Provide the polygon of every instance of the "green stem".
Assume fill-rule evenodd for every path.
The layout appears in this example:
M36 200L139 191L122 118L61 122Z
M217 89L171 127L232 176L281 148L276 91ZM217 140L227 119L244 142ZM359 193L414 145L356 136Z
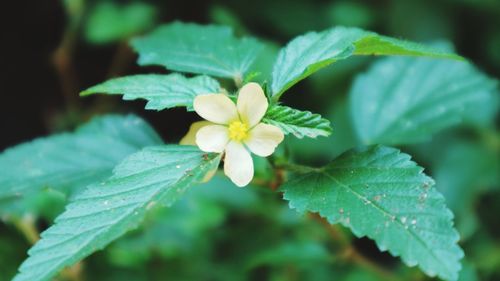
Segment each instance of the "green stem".
M32 216L24 216L23 218L13 217L9 219L13 224L25 237L28 242L32 245L36 243L39 239L39 233L35 225L35 218Z

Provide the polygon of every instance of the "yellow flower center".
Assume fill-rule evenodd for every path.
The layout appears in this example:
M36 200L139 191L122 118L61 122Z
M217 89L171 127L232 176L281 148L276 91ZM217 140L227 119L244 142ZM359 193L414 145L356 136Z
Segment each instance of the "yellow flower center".
M240 121L234 121L229 124L229 129L228 127L229 133L229 138L232 140L240 142L241 141L245 140L248 136L248 129L249 131L248 125Z

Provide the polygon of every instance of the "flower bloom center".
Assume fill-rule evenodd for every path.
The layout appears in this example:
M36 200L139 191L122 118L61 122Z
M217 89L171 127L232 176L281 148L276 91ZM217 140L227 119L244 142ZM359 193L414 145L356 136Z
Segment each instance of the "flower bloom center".
M240 141L245 140L248 136L248 129L249 131L248 125L240 121L234 121L229 124L229 129L228 127L229 133L229 138L232 140L240 142Z

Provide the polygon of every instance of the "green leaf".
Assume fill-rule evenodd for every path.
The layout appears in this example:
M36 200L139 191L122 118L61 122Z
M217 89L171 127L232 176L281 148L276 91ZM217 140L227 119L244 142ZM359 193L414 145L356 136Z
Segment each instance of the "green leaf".
M460 275L458 281L478 281L480 280L478 274L477 269L475 265L469 261L466 260L464 263L463 269L461 270Z
M160 75L152 74L128 76L112 79L81 92L81 96L85 96L98 93L102 93L114 95L118 94L123 94L123 100L145 99L148 101L145 108L152 110L160 110L180 106L184 106L191 111L193 110L193 100L197 95L211 93L218 93L221 91L219 83L214 79L207 76L198 76L191 78L187 78L182 75L174 73L169 75Z
M35 140L31 142L25 143L6 150L0 156L0 206L3 200L27 197L30 193L39 191L46 187L61 190L75 189L109 176L113 168L127 156L147 146L161 144L162 140L148 124L138 117L131 115L126 116L111 115L97 118L79 128L73 133L65 133Z
M500 159L497 151L491 147L468 141L458 140L455 135L454 138L444 138L440 144L429 143L423 144L421 149L434 152L435 162L431 164L433 175L437 183L437 187L446 199L447 205L455 214L457 227L463 240L468 238L476 231L480 224L476 212L476 203L481 195L485 194L489 189L500 182ZM435 157L437 152L440 157Z
M276 265L281 266L293 264L298 266L313 265L330 261L331 260L330 256L325 247L316 241L302 241L300 240L296 241L288 239L277 245L271 245L271 248L265 250L254 255L248 262L248 267L252 268L264 265Z
M468 63L443 60L433 60L422 58L387 58L378 62L366 73L359 76L356 80L351 90L350 99L351 112L356 131L361 141L366 144L404 144L420 142L429 139L434 133L458 123L463 119L467 118L471 109L488 107L493 101L494 97L497 93L497 81L490 79Z
M140 229L129 233L112 244L106 251L115 264L123 266L137 266L139 262L144 262L158 256L168 258L185 256L197 252L206 245L207 236L214 232L218 228L222 227L227 215L227 210L221 205L190 192L194 190L204 188L196 186L187 191L183 197L170 208L163 208L159 207L149 211Z
M464 254L457 244L459 237L452 223L453 214L446 208L443 196L433 186L433 180L422 173L423 169L410 160L410 156L391 148L378 146L356 151L350 151L342 155L327 166L297 176L282 187L285 199L289 201L290 206L300 212L317 212L332 224L339 223L351 229L357 237L367 236L376 242L381 251L388 250L393 256L400 256L408 266L418 265L427 274L431 276L437 275L445 280L456 280L461 267L459 261Z
M156 19L156 15L154 7L145 3L134 2L127 5L119 5L112 2L98 2L95 7L91 10L85 26L85 36L88 41L95 44L100 44L109 43L118 40L128 39L130 37L146 30L152 27Z
M308 137L315 138L318 136L328 136L332 133L332 129L330 126L330 121L321 117L321 115L312 113L308 111L302 111L285 106L274 105L269 108L263 120L263 122L279 127L285 134L292 134L298 138Z
M395 55L426 56L442 58L462 59L456 55L435 50L431 48L418 44L383 36L356 28L337 27L321 32L311 32L296 38L280 51L277 60L274 65L272 76L271 93L275 100L278 100L283 93L292 86L313 73L339 60L345 59L354 55Z
M65 212L56 219L56 223L41 235L42 239L28 252L30 256L20 267L20 272L13 280L18 281L25 280L34 281L48 280L64 267L71 265L84 258L97 250L101 249L131 229L136 228L143 219L147 210L159 202L169 205L175 201L193 184L198 182L220 162L220 154L206 154L191 146L166 145L147 148L130 156L115 168L113 176L103 182L90 185L87 189L76 197L67 207Z
M160 27L146 36L133 40L131 44L139 54L139 65L160 65L174 71L203 74L225 78L232 78L238 80L242 80L263 47L258 41L252 38L236 38L229 27L210 25L201 25L189 23L174 22Z
M123 265L137 265L137 260L146 260L159 255L165 257L185 257L191 254L199 255L201 250L209 245L215 246L211 236L216 233L216 229L224 227L224 223L229 216L233 216L241 209L254 210L259 201L254 188L237 188L226 176L216 175L207 183L194 186L186 191L185 195L170 208L155 208L147 214L146 218L139 231L131 232L111 245L107 250L114 262Z

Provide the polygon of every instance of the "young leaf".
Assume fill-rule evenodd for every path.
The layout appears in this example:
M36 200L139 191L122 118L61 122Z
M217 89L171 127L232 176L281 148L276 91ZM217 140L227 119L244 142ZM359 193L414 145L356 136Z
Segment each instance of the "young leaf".
M81 96L85 96L98 93L111 94L123 94L123 99L127 100L144 99L148 100L145 109L158 110L180 106L184 106L191 111L193 110L193 100L197 95L211 93L219 93L221 89L219 84L216 80L206 76L198 76L191 78L187 78L182 75L174 73L169 75L160 75L152 74L128 76L112 79L81 92Z
M443 58L461 59L457 55L441 52L418 44L386 37L370 32L355 28L337 27L319 33L313 32L297 37L281 50L275 63L273 68L271 88L271 93L275 100L279 99L283 92L306 77L336 61L344 59L354 55L394 55L427 56Z
M25 280L34 281L48 280L64 267L75 263L99 249L103 248L111 242L138 225L142 220L148 208L159 202L169 205L173 203L189 186L202 180L206 173L218 165L220 158L220 154L206 154L192 146L164 145L166 146L149 147L128 157L115 168L112 177L105 181L91 185L68 205L65 212L56 219L56 223L42 234L42 239L28 252L30 256L20 267L20 272L13 280L18 281Z
M229 27L210 25L201 25L189 23L174 22L160 27L148 35L131 41L132 46L139 54L139 65L160 65L174 71L203 74L225 78L242 79L262 49L262 45L253 38L236 38Z
M351 112L356 131L361 141L367 144L405 144L419 142L428 139L436 132L459 122L464 118L468 118L469 109L480 108L485 108L494 103L493 99L497 92L497 82L481 73L468 63L443 60L433 60L422 58L387 58L378 62L366 73L358 77L355 82L350 94L350 102Z
M110 115L104 117L96 118L87 124L79 128L73 133L66 133L39 139L13 147L0 154L0 201L25 196L32 192L40 191L43 187L48 187L63 190L80 187L109 176L114 166L126 157L146 146L157 145L163 142L150 126L138 117L131 115L126 116Z
M350 151L342 155L326 167L299 175L283 186L284 198L289 201L290 207L302 212L317 212L332 224L339 223L351 229L357 237L367 236L376 242L380 250L388 250L393 256L400 256L408 266L418 265L427 274L431 276L437 275L445 280L456 280L460 269L459 261L464 254L457 244L459 237L453 226L452 213L446 208L443 196L433 187L434 181L422 173L423 169L410 160L410 156L391 148L377 146L358 151Z
M308 111L302 111L285 106L276 105L269 108L263 120L263 122L279 127L285 134L293 134L295 137L300 138L306 137L315 138L318 136L329 136L332 132L330 125L330 121L321 117L321 115L312 113Z

